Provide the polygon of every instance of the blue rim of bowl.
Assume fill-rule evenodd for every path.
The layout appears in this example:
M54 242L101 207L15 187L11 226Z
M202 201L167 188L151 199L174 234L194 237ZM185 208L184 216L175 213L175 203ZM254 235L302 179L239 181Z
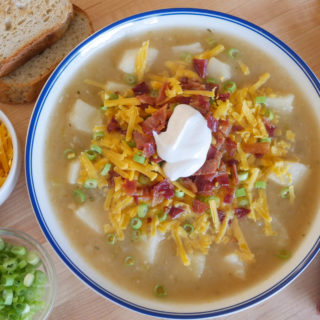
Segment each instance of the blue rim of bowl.
M304 258L287 276L270 288L258 295L235 305L210 311L190 313L181 313L162 311L152 309L141 306L121 298L105 289L84 274L68 257L64 252L56 239L52 235L39 205L34 186L33 178L32 157L34 153L32 152L36 129L39 118L47 97L56 81L69 64L80 54L82 48L86 46L89 42L104 33L128 22L140 21L154 17L176 15L190 15L211 17L215 19L228 21L246 28L258 34L272 43L280 49L302 70L317 93L320 98L320 83L316 76L302 59L291 49L279 39L263 29L249 22L234 16L219 12L209 10L189 8L173 8L146 12L125 18L107 26L97 32L88 38L72 51L68 55L55 70L44 87L37 101L30 121L26 145L26 155L25 164L27 185L30 199L36 216L41 228L49 242L56 252L64 262L80 279L97 292L116 303L120 305L141 313L152 316L174 319L190 319L216 317L236 312L249 307L271 296L283 288L296 278L309 264L320 249L320 236Z

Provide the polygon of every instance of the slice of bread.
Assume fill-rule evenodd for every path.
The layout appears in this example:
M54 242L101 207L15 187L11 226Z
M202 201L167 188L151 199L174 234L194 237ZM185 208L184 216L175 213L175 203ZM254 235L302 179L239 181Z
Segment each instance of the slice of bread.
M40 54L36 56L20 67L8 75L0 78L0 101L4 103L26 103L35 100L49 75L63 58L77 45L86 38L93 32L93 27L86 13L74 5L74 18L64 36L64 37Z
M73 7L69 0L0 0L0 77L8 74L58 40L64 35L73 17Z

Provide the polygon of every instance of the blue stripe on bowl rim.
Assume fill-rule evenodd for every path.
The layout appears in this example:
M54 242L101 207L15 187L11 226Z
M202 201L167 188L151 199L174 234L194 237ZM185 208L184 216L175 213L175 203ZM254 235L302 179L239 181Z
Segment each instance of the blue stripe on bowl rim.
M315 75L303 60L290 48L275 36L261 28L247 21L224 13L202 9L188 8L173 8L146 12L125 18L110 25L98 31L83 42L68 55L54 71L44 87L37 101L30 121L26 144L25 160L26 178L29 195L33 208L40 226L47 239L58 255L71 270L83 281L93 289L105 297L120 305L141 313L152 316L174 319L190 319L216 317L236 312L249 307L269 297L286 286L298 276L310 263L320 249L320 236L304 258L287 276L270 288L258 295L240 303L227 307L210 311L190 313L181 313L161 311L148 308L141 306L121 298L102 287L87 276L73 263L61 248L58 242L53 236L46 222L38 202L37 195L35 191L33 177L32 157L37 154L33 150L34 139L38 121L46 100L52 88L62 73L75 58L81 53L81 49L85 47L89 42L107 31L114 29L125 23L139 21L155 17L175 15L191 15L211 17L217 19L228 21L246 28L258 34L272 43L284 52L303 72L320 98L320 85L319 81Z

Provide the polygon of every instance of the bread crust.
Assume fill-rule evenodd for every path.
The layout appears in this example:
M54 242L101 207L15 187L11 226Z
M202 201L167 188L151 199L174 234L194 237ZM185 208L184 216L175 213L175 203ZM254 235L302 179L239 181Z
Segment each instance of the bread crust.
M31 40L23 46L16 51L13 55L5 59L0 62L0 77L7 75L32 58L60 39L62 38L69 26L69 25L73 18L73 5L69 2L68 9L68 13L65 20L59 24L49 30L45 33L36 38Z
M21 104L33 102L38 96L43 86L50 75L59 63L54 64L50 67L46 73L31 82L19 83L9 83L5 82L0 79L0 102L8 104ZM88 16L86 12L85 12L77 6L73 5L74 12L81 14L86 17L88 23L90 28L90 34L92 34L94 29L93 28L92 23Z

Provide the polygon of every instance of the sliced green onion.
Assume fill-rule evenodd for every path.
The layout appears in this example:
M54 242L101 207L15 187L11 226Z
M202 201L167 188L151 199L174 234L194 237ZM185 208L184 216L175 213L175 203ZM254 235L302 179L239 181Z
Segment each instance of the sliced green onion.
M245 207L249 205L249 203L248 199L240 199L239 204L240 207Z
M35 266L36 265L40 262L40 259L37 253L33 251L29 251L27 255L26 259L28 263Z
M267 109L265 112L264 116L269 120L273 120L274 119L274 115L272 111L273 110Z
M282 189L280 193L281 198L288 199L289 197L289 187L286 187Z
M21 246L15 246L11 248L11 252L16 255L20 256L24 256L25 255L27 251L25 247Z
M256 181L254 185L255 188L258 189L266 189L266 182L264 181Z
M138 217L143 218L145 218L148 212L149 206L146 204L139 204L138 207Z
M102 149L97 145L91 145L90 150L91 150L98 153L98 154L102 154Z
M235 193L235 197L238 198L243 197L247 195L245 188L240 188L236 189Z
M199 198L199 200L208 204L209 204L210 199L211 200L214 200L216 204L217 207L221 206L220 205L220 198L216 196L206 196L208 197L202 196L197 197Z
M289 251L285 249L282 249L278 251L277 256L278 258L283 259L287 259L291 257L291 255L290 251Z
M134 241L138 241L141 237L141 230L137 229L138 230L132 230L131 240L132 239Z
M129 147L133 148L137 146L136 145L135 141L131 140L132 141L126 141L126 143L127 143Z
M182 52L180 56L180 59L188 63L191 63L192 62L192 58L193 58L192 54L188 52Z
M154 288L154 294L159 297L163 297L167 295L167 292L164 286L159 284L157 284Z
M271 137L267 137L265 138L261 138L260 137L259 142L271 142L272 140L272 138Z
M247 180L249 175L247 171L240 171L238 174L238 180L241 181L245 181Z
M108 244L113 245L117 242L117 238L115 234L114 233L110 233L106 235L106 239Z
M101 111L107 111L108 107L103 105L100 107Z
M95 179L87 179L84 183L84 187L87 189L93 189L97 188L98 184L97 180Z
M27 261L25 260L21 260L18 265L18 268L21 269L25 268L27 265Z
M39 285L43 285L46 284L47 280L47 278L45 274L45 273L40 270L36 270L34 274L35 276L35 284L39 286Z
M228 55L232 58L239 58L240 54L240 51L238 49L234 48L230 48L228 51Z
M14 277L11 275L6 276L2 277L2 278L4 282L4 286L7 287L11 287L14 283Z
M128 266L133 266L135 263L135 258L131 256L127 256L124 260L125 264Z
M158 219L161 223L162 222L166 220L167 218L167 214L168 216L167 212L163 211L161 211L157 213Z
M224 88L227 92L232 93L236 91L237 87L235 82L233 81L226 81L224 85Z
M106 176L110 170L111 169L111 165L112 164L109 163L105 164L105 165L100 173L102 176Z
M178 198L183 198L184 196L184 192L180 190L175 190L175 196Z
M104 138L105 135L103 131L98 131L100 132L95 132L93 135L93 139L95 140L99 140L103 138Z
M134 218L132 218L130 222L131 227L134 229L140 229L142 225L142 222L140 218L136 217Z
M266 96L257 96L256 99L256 104L265 104L266 102L266 98L267 100Z
M125 82L130 85L134 85L136 82L136 77L134 75L130 74L125 74L124 79Z
M74 149L69 148L64 151L64 155L66 159L71 160L75 158L76 156L76 151L75 153Z
M150 183L150 178L149 178L146 176L142 174L139 174L138 180L140 184L141 183L142 185L146 185Z
M97 155L97 154L98 153L93 150L85 150L85 152L84 152L88 159L92 161L92 160L96 159Z
M139 154L135 154L133 158L134 161L141 164L144 164L146 158L143 156Z
M84 192L80 189L77 189L73 190L73 196L76 201L80 203L84 203L86 200L86 196Z
M109 100L114 100L118 99L119 95L118 97L118 94L112 93L110 94L109 95Z
M3 268L8 271L11 272L13 272L17 267L17 262L15 258L8 258L4 261L3 266Z
M208 83L218 84L218 82L215 78L209 77L211 78L207 78L206 81Z
M28 273L24 278L23 283L26 287L30 287L31 286L33 282L35 277L34 274L30 273Z
M194 230L194 226L192 224L186 223L183 227L185 231L189 234L191 234Z
M4 301L4 305L12 305L13 299L13 290L10 288L6 289L4 289L2 294Z

